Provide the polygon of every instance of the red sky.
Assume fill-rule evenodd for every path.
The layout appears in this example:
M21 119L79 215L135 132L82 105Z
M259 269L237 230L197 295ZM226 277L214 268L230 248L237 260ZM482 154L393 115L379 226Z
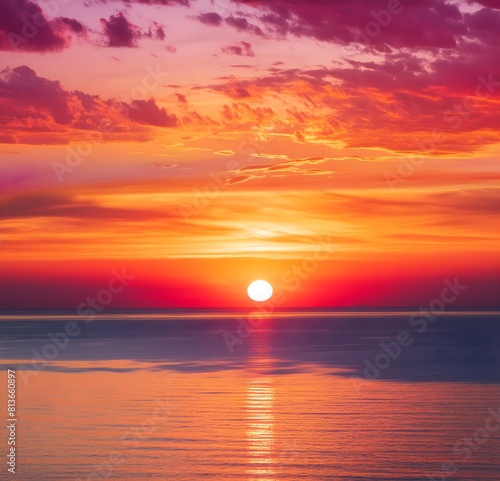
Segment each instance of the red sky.
M233 1L185 0L92 0L69 2L19 0L0 4L0 155L1 163L0 300L2 308L75 308L83 301L106 287L114 271L123 269L135 277L123 291L113 297L110 307L204 307L248 305L245 288L253 279L266 278L277 288L288 281L280 306L425 306L440 294L444 280L458 278L468 287L455 306L498 306L500 302L500 156L500 4L494 1L392 0ZM309 273L288 272L305 265Z

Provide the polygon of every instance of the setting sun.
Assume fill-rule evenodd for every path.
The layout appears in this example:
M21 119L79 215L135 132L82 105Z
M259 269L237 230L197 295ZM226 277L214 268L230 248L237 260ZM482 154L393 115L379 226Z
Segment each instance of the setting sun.
M271 285L267 281L263 280L257 280L248 285L247 291L249 298L253 300L253 301L262 302L270 299L273 293L273 289Z

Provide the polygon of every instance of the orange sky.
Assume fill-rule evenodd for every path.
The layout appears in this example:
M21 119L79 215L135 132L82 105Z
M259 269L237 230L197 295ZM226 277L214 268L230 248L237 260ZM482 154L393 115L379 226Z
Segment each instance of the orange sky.
M433 300L444 280L460 276L470 287L456 305L489 306L499 305L500 121L498 115L500 103L500 10L486 0L471 2L434 0L418 5L403 3L388 18L386 1L303 2L284 0L274 2L204 1L138 1L74 2L49 9L46 3L24 0L0 6L0 82L1 230L2 306L6 308L75 308L81 300L107 286L111 270L126 267L136 278L110 307L247 306L246 285L256 278L265 278L278 287L291 267L310 261L310 272L285 297L281 306L416 306ZM29 30L25 23L31 18L43 19L42 26ZM329 254L312 264L317 252Z

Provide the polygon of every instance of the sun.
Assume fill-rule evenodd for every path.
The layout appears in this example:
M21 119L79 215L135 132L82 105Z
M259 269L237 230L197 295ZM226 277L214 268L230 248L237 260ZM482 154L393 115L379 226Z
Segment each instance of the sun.
M271 285L267 281L263 280L257 280L248 285L247 291L249 298L253 300L253 301L262 302L270 299L273 293L273 289Z

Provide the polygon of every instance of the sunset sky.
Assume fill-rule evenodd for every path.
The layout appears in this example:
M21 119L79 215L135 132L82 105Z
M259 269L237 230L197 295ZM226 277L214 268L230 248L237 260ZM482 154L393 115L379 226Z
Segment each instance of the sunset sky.
M3 308L74 308L107 286L114 270L135 277L108 307L228 307L249 305L245 286L262 277L285 292L277 306L425 306L440 295L444 281L456 279L468 287L453 306L500 306L500 2L496 0L298 0L256 1L214 0L3 0L0 4L0 49L1 263L0 300Z

